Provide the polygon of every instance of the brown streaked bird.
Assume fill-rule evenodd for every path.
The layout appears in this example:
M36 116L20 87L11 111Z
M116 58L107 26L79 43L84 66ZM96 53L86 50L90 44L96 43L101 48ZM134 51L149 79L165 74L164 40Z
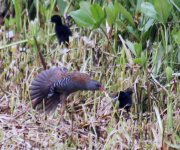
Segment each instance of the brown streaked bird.
M68 72L67 68L62 68L54 67L56 68L51 68L47 70L43 71L33 80L31 85L30 88L30 94L32 102L32 106L38 110L40 110L44 109L46 113L53 112L55 111L59 103L63 104L66 100L68 96L68 95L79 90L97 90L104 91L103 86L97 81L91 79L90 76L84 73L76 72Z

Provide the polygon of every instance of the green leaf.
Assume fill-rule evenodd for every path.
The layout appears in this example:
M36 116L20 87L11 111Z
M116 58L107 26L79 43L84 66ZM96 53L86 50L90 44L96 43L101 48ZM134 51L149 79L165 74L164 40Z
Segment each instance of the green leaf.
M15 18L8 18L10 19L6 18L5 19L5 26L9 27L10 26L14 25L16 22Z
M153 57L152 57L153 59L152 63L153 61L153 74L156 75L158 74L162 65L163 61L162 60L165 54L164 49L161 42L160 42L157 48L154 48L155 53L153 53Z
M168 66L165 71L166 72L166 76L169 83L170 82L173 76L173 72L172 68Z
M94 25L93 28L98 28L104 19L105 18L105 14L104 11L100 5L96 4L93 5L92 4L90 8L92 16L92 17L94 21Z
M79 5L80 5L80 9L81 9L91 16L91 10L90 9L91 3L87 1L81 1Z
M180 1L178 0L173 0L173 3L177 10L178 10L179 10L180 6ZM172 2L172 1L171 0L171 2ZM178 8L179 9L177 9L177 8Z
M80 27L93 27L94 23L94 20L93 20L91 12L90 7L91 6L89 2L83 1L78 5L80 5L80 9L79 9L75 11L70 12L70 14L69 14L75 21Z
M144 52L141 52L141 53L142 66L145 68L147 63L147 58Z
M145 68L146 67L147 59L143 51L141 54L141 57L137 58L136 58L132 61L135 61L133 62L140 65L144 67Z
M173 35L173 37L175 41L179 46L180 44L180 31L179 31Z
M89 27L93 29L98 28L101 24L105 18L105 14L104 11L100 5L96 4L91 5L89 2L83 1L80 4L80 9L75 11L72 11L70 14L70 15L75 21L79 26L84 27Z
M135 61L133 62L142 66L143 62L142 64L142 59L140 58L136 58L132 61Z
M147 32L148 31L150 27L154 25L154 19L149 19L146 23L142 30L144 31L142 32Z
M172 6L168 1L169 0L153 0L153 4L149 2L143 2L141 5L141 12L146 16L150 18L154 19L159 22L166 23L169 16L171 12Z
M136 54L137 57L140 57L142 50L142 43L134 43L134 47Z
M139 34L137 30L136 30L131 26L127 26L127 31L130 33L138 40L140 39L139 36Z
M118 8L119 8L120 13L126 18L133 27L135 27L135 24L133 18L129 12L118 2L115 2L115 4L117 7Z
M151 18L156 19L156 15L157 13L154 7L151 3L147 2L143 2L141 5L141 12L146 16Z
M57 4L60 9L61 14L64 14L67 4L67 2L63 0L57 0Z
M89 16L88 12L86 12L81 9L78 10L74 11L73 10L70 14L70 15L80 27L93 27L94 23L94 22L91 16Z
M119 11L119 8L118 10L117 5L113 5L113 4L111 1L106 8L105 8L107 16L107 21L110 26L116 21Z
M169 129L172 129L173 127L173 110L172 99L169 95L168 99L169 97L169 101L167 107L167 124Z
M136 52L134 48L134 45L131 41L127 40L126 39L126 43L128 47L135 56L136 54Z
M119 30L122 30L127 28L126 24L122 21L119 19L117 19L115 23L116 23Z
M22 23L21 14L22 16L21 2L20 0L13 0L13 2L15 10L15 19L18 32L22 31L21 30Z
M154 6L157 13L157 21L164 23L166 23L168 18L169 17L171 12L172 6L168 1L169 0L153 0L154 2Z

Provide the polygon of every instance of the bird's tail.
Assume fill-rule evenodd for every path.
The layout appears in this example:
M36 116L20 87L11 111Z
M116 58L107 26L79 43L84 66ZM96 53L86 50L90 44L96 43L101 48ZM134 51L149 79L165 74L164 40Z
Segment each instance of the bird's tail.
M33 108L39 110L39 111L44 110L47 112L49 112L55 110L58 105L58 104L60 100L60 94L58 93L56 93L49 97L48 96L49 91L50 87L54 81L55 79L56 81L56 76L53 76L53 74L57 74L57 75L64 71L59 69L61 68L54 68L47 70L43 71L35 78L31 84L30 89L30 95L32 102L32 104Z
M41 102L38 102L36 99L32 101L32 105L34 109L35 109L41 113L45 112L46 113L54 113L54 111L55 111L57 107L60 102L60 95L58 94L54 94L54 95L48 98L44 98Z

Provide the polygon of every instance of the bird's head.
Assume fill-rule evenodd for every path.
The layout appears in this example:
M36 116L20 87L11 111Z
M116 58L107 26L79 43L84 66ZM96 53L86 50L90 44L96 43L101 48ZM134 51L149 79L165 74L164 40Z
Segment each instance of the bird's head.
M62 25L62 21L60 16L58 15L53 15L51 18L51 22L54 23L61 25Z
M101 83L95 80L88 80L86 84L86 89L89 90L96 90L105 91Z
M101 83L95 80L92 80L89 75L88 75L84 73L77 73L73 75L73 81L74 87L78 90L93 90L91 91L96 90L105 91Z

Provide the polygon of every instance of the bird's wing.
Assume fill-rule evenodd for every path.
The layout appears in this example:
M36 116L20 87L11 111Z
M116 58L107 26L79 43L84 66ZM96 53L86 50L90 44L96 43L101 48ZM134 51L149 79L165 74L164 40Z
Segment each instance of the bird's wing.
M70 37L71 35L72 37L72 33L71 30L67 27L67 31Z
M35 106L39 103L41 103L43 99L47 97L49 92L50 87L55 81L60 80L60 79L65 77L67 74L67 69L61 68L55 67L57 68L52 68L48 70L42 71L32 82L30 88L30 94L31 100L35 100L36 102L35 101Z
M56 31L56 35L57 33L58 37L63 37L61 36L65 37L68 37L68 39L70 35L71 37L72 33L68 27L63 25L61 26L57 26Z
M70 29L68 29L70 28L65 25L62 25L61 27L62 29L61 30L65 35L70 36L72 35L72 33Z

